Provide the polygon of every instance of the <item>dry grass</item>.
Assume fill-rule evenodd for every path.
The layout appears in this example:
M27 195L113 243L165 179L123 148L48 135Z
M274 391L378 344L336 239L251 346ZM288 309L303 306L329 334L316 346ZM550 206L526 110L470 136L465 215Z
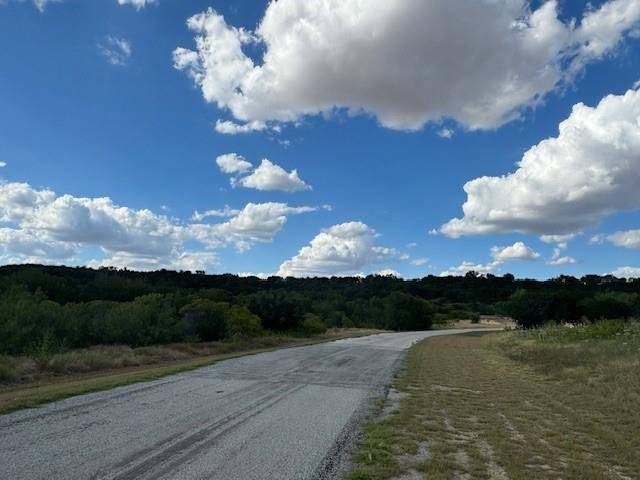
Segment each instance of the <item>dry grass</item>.
M633 324L625 330L598 338L577 330L561 341L554 340L565 335L564 329L539 335L525 332L436 337L421 343L410 351L405 368L394 387L404 394L398 410L385 418L371 421L366 425L366 436L358 457L359 468L351 474L351 480L400 478L463 479L636 479L640 470L640 410L640 326Z
M45 403L80 394L108 389L137 382L152 380L168 375L209 365L219 361L244 355L260 353L280 348L309 345L343 338L363 336L382 332L378 330L360 329L331 329L324 334L311 337L269 336L230 342L191 343L135 348L123 346L102 346L36 358L0 356L0 414Z

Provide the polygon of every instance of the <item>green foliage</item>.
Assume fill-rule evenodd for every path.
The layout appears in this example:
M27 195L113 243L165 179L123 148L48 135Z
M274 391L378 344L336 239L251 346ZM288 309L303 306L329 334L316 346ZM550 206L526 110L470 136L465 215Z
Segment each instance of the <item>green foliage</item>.
M317 335L325 333L327 330L327 326L320 317L314 314L306 314L302 324L302 330L305 334L312 335Z
M559 325L547 325L518 334L525 338L532 338L539 343L554 343L563 344L591 340L602 340L614 338L621 335L634 335L640 337L640 325L636 322L626 322L620 319L615 319L611 320L605 320L594 323L573 326Z
M321 330L326 327L358 327L399 330L426 329L437 323L462 319L477 320L480 314L512 315L522 327L536 327L548 322L577 324L608 318L626 318L640 315L640 281L628 281L609 276L561 277L547 281L517 280L508 274L503 276L428 277L410 280L377 276L297 279L273 277L265 280L228 275L195 275L188 272L161 271L144 273L125 270L30 266L0 266L0 354L33 354L44 361L61 350L118 344L135 347L176 342L193 342L259 336L265 331L290 333Z
M257 337L263 334L263 330L260 318L252 313L249 309L244 306L238 305L230 305L228 308L226 322L226 328L228 336L233 339Z
M415 296L400 292L394 292L384 298L384 308L387 328L395 330L425 330L431 328L433 321L435 312L431 303Z
M634 305L638 303L638 294L630 294L614 292L598 293L592 297L583 299L578 306L585 316L591 320L595 320L611 318L630 318L634 313Z
M539 292L533 292L522 289L515 292L506 304L505 307L507 314L513 318L519 326L526 328L530 328L543 325L547 320L547 308L549 304L549 297L543 293Z
M226 318L227 318L228 304L214 301L204 298L197 298L180 310L184 332L186 337L197 337L203 341L212 341L222 339L228 337Z
M275 331L285 331L298 329L302 323L305 313L310 310L310 300L298 294L281 290L267 291L260 291L244 297L244 302L253 313L261 317L264 328Z

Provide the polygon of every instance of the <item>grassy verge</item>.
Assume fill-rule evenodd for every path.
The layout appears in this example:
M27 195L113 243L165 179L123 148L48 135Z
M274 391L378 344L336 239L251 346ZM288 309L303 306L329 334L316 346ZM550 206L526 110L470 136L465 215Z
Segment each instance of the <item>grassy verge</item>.
M403 478L461 479L636 479L640 470L640 373L640 323L606 322L596 326L575 328L553 327L541 330L435 337L419 344L410 351L403 371L395 383L392 398L378 416L365 425L365 439L357 456L358 468L350 474L350 480Z
M0 414L31 407L73 396L112 388L138 382L153 380L169 375L197 368L235 357L266 352L281 348L303 346L346 338L381 333L377 330L359 329L331 329L324 334L311 337L269 336L233 342L214 342L198 344L178 344L131 349L121 346L104 346L52 355L40 358L0 356Z

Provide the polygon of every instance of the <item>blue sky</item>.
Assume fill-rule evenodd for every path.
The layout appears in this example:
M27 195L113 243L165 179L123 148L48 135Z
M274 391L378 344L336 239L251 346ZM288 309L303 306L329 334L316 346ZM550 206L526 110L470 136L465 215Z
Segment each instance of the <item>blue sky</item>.
M0 257L3 263L26 262L129 266L133 268L203 268L210 272L239 272L314 275L369 273L392 269L407 277L464 272L466 261L479 271L539 278L615 271L638 275L640 189L631 190L640 168L638 105L633 84L640 78L640 6L633 0L544 2L505 1L498 14L487 4L482 12L497 19L477 27L488 45L475 46L460 18L474 19L472 2L460 2L457 13L442 1L391 0L384 12L358 12L356 4L313 12L284 0L273 6L265 2L68 0L36 4L30 0L5 0L0 10L0 142L1 212ZM546 139L558 138L558 127L581 101L594 114L567 120L588 137L583 148L561 137L552 150L539 152L531 162L531 171L558 168L558 186L547 175L506 194L500 187L482 187L483 196L471 199L486 215L463 216L464 183L486 176L503 176L515 171L525 152ZM506 36L518 34L502 15L510 9L545 45L525 37L516 48ZM242 172L223 173L215 159L231 152L254 165ZM216 132L216 121L226 121L257 130L233 135ZM223 209L227 204L233 212L195 221L192 213ZM622 137L600 132L615 123L626 132ZM462 219L461 231L442 227L454 218ZM452 27L427 37L431 23ZM568 182L582 167L595 173ZM614 95L612 105L595 108L606 95ZM199 50L193 38L200 33L208 45ZM197 14L202 30L186 21ZM570 237L541 240L541 236L561 234ZM273 168L256 168L265 157ZM311 23L313 34L295 28ZM497 227L494 213L507 216ZM507 77L511 84L490 89Z

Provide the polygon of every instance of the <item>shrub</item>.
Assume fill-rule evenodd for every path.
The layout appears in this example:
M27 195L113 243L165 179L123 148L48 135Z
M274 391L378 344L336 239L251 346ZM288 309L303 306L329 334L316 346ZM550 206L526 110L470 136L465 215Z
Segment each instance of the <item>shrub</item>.
M519 327L530 328L543 325L547 320L547 309L549 302L548 296L540 293L520 289L514 293L504 307L507 313L510 317L514 318Z
M593 297L582 300L579 305L583 315L593 321L601 319L614 318L628 318L632 316L634 312L634 305L637 300L637 296L633 295L615 292L598 293Z
M306 314L303 321L302 325L302 329L305 334L312 335L319 335L325 333L327 330L327 326L323 320L318 316L314 314Z
M185 336L196 336L203 341L211 341L220 340L228 337L227 324L226 320L229 308L227 303L222 302L218 302L206 299L197 298L180 310Z
M434 317L434 308L431 303L415 296L400 292L394 292L384 298L386 324L387 327L395 330L423 330L431 328Z
M233 305L228 308L226 323L226 329L229 337L234 338L246 338L260 336L263 332L260 318L252 313L249 309L243 306Z

